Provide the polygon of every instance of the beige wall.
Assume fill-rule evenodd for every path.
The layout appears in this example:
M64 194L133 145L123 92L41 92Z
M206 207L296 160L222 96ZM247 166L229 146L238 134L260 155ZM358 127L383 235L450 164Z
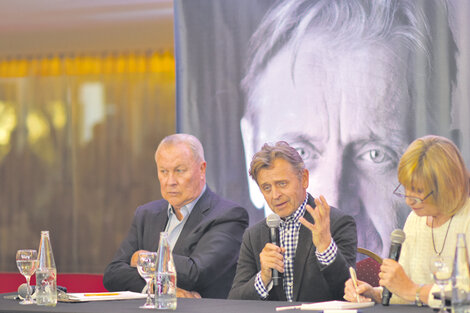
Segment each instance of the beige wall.
M72 1L52 0L2 0L0 6L0 56L11 56L36 54L73 53L138 50L142 51L151 50L157 50L168 51L173 49L173 0L135 0L131 1L105 0L98 1L90 0L76 0Z

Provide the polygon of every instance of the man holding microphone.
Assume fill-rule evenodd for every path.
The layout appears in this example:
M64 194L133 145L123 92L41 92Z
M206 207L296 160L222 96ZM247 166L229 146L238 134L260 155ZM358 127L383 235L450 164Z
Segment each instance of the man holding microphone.
M281 141L273 145L266 144L253 157L250 167L249 175L255 180L271 210L281 218L279 225L279 238L280 246L271 243L270 229L264 220L249 228L244 234L235 278L229 295L230 299L253 299L291 301L307 301L311 302L333 300L338 300L343 297L344 283L349 277L349 266L355 266L357 243L356 225L352 217L335 208L330 207L323 196L315 200L307 191L309 174L299 153L285 142ZM273 271L279 272L283 277L279 285L273 284Z

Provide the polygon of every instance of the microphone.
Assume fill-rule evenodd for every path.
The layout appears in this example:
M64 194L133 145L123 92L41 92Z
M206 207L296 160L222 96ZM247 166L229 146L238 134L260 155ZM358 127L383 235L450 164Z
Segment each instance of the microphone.
M26 298L27 292L27 285L26 283L22 283L18 288L18 296L21 298ZM35 292L35 286L33 285L30 286L31 292L31 296L33 296Z
M22 283L18 288L18 296L21 298L26 298L27 292L27 285L26 283ZM34 285L30 285L31 292L31 296L34 300L36 296L36 294L35 296L36 286ZM63 292L67 293L67 288L62 286L57 286L57 291L58 293Z
M391 245L389 253L389 258L398 261L400 255L402 244L405 240L406 236L402 229L395 229L391 234ZM389 305L389 302L392 294L391 293L388 289L384 287L383 289L382 298L382 305L387 306Z
M280 225L281 221L279 215L273 213L268 216L266 220L266 224L270 229L270 242L276 245L279 246L278 233L278 229ZM278 286L280 283L282 278L280 276L278 271L274 269L272 269L272 276L273 286Z

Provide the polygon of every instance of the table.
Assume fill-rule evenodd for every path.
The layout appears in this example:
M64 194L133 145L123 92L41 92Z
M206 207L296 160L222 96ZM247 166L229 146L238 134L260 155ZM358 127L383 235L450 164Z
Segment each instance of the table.
M144 303L146 299L133 300L111 301L106 301L79 303L58 303L56 307L46 307L34 305L20 305L17 300L4 299L4 294L0 294L0 312L52 312L67 313L71 312L76 313L125 313L129 312L138 313L161 312L190 313L275 313L275 307L280 306L297 305L301 303L294 303L271 301L237 300L205 299L187 299L179 298L176 311L145 310L137 308ZM372 312L383 313L429 313L433 310L428 307L418 307L410 305L393 305L386 307L378 304L370 308L363 309L359 312L368 313ZM282 311L288 313L299 313L302 311L296 310Z

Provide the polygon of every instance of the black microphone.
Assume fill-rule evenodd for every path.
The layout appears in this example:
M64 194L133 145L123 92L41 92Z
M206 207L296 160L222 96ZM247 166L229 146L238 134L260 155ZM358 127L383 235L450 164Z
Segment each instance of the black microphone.
M405 240L406 236L402 229L395 229L391 234L391 245L389 253L389 258L394 260L397 261L399 260L402 244ZM387 306L389 305L389 302L392 294L391 293L388 289L384 287L383 289L382 298L382 305Z
M18 288L18 296L20 296L22 298L26 298L27 292L27 285L26 283L22 283ZM30 285L31 295L34 299L35 297L36 285ZM62 286L57 286L57 291L60 292L67 292L67 288Z
M267 225L270 229L270 242L276 245L279 246L278 235L278 229L280 225L281 221L279 215L273 213L268 216L266 220ZM272 269L272 277L273 285L277 287L280 283L282 278L280 276L278 271L274 269Z
M22 298L26 298L27 292L27 285L26 283L22 283L18 288L18 295ZM33 295L35 291L35 286L30 284L31 296Z

